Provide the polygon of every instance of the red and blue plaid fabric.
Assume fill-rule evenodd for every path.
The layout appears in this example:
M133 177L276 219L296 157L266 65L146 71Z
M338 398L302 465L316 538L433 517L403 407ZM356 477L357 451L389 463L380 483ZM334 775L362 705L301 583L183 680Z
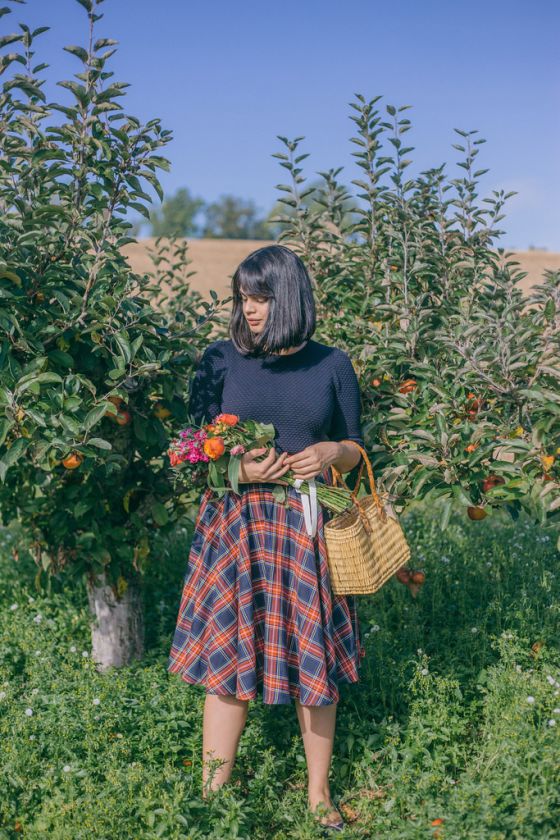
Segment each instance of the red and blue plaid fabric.
M325 706L339 700L339 682L357 682L364 650L354 596L337 596L331 592L323 524L333 515L319 504L317 532L313 538L306 532L302 500L295 489L286 485L286 504L276 500L272 493L273 483L240 484L240 495L227 491L220 500L209 487L202 494L191 545L178 616L167 668L188 683L204 685L207 693L254 700L260 687L265 704L291 703L297 697L302 705ZM328 469L315 478L331 484Z

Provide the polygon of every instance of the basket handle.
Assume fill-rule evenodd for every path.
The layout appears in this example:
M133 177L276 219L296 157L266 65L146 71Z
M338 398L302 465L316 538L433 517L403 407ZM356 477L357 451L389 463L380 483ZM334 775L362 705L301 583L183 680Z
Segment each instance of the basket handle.
M366 450L355 441L351 440L343 440L342 443L349 443L357 447L360 451L363 457L360 466L357 479L353 491L349 488L340 471L331 464L331 468L334 486L338 481L348 490L350 491L352 499L356 505L360 508L360 503L357 497L357 493L360 487L364 464L367 469L371 495L378 509L380 515L384 521L386 512L380 500L375 487L375 483L372 466L368 456Z

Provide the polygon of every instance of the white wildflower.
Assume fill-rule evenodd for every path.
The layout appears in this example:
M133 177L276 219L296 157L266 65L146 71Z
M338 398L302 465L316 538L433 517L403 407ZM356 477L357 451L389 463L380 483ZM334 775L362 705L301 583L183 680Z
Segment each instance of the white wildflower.
M14 610L18 609L19 604L15 603L10 606L10 610L14 611Z
M101 701L100 700L100 699L96 697L96 698L93 699L92 703L95 705L99 705Z
M28 707L25 711L25 714L28 716L32 716L33 714L33 709L29 708Z
M42 621L42 616L41 614L37 614L33 619L34 622L38 624L39 623Z
M71 771L71 767L70 765L66 765L62 768L64 772L69 772Z
M536 699L532 696L528 696L526 699L528 704L534 704L535 700Z
M421 671L421 674L425 676L428 675L429 671L427 668L423 668Z
M556 720L554 719L549 719L548 721L548 725L551 727L556 726Z
M0 700L4 699L7 695L5 691L0 691Z
M88 657L89 655L88 651L82 651L82 657Z
M70 652L75 653L77 650L76 646L74 645L73 644L70 648Z

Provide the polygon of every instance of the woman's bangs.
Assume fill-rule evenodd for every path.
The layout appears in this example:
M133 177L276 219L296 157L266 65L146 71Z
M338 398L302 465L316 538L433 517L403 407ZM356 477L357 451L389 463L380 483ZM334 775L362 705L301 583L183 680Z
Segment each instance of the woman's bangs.
M237 292L240 297L242 293L255 296L260 295L268 297L273 297L273 291L266 278L260 271L249 268L248 266L243 266L242 270L239 271L237 281Z

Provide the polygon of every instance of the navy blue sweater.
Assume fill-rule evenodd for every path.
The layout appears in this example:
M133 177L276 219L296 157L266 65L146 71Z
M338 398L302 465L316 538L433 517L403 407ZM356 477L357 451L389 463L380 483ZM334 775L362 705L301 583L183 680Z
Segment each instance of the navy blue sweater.
M297 453L311 444L326 440L351 439L364 446L361 424L361 399L358 380L350 358L346 352L310 339L300 350L290 354L268 354L259 358L240 354L230 339L217 339L206 347L192 381L188 411L196 425L211 421L220 412L237 414L241 420L250 419L275 425L276 433L274 444L277 452Z

